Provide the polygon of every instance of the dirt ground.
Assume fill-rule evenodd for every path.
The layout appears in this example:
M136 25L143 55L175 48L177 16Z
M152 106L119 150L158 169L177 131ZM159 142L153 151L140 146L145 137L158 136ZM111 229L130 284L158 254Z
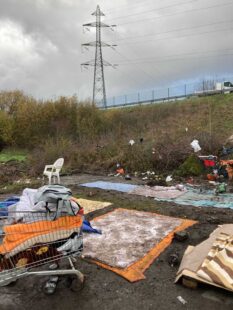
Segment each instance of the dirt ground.
M180 259L188 245L196 245L207 238L212 231L220 224L233 222L233 211L228 209L206 208L200 208L188 206L180 206L171 203L157 202L152 199L130 195L118 192L84 188L77 185L83 182L106 179L118 182L122 180L106 177L107 178L89 175L81 175L76 177L63 177L63 184L70 186L75 196L96 200L112 201L113 206L104 210L96 211L86 216L89 220L108 211L118 207L154 212L165 215L196 220L199 223L187 229L189 233L189 240L182 242L175 241L158 257L145 273L146 279L135 283L130 283L114 273L80 259L76 263L79 270L85 274L86 282L83 290L76 293L65 287L64 278L59 282L56 293L51 296L44 295L42 288L46 279L41 277L29 277L18 280L15 285L1 288L0 310L16 309L21 310L41 310L54 309L58 310L81 309L85 310L98 309L102 310L133 309L138 309L142 310L153 309L165 310L170 309L186 309L195 310L199 309L212 310L233 310L233 296L228 292L205 285L199 285L197 289L193 290L184 287L180 284L173 284L179 265L173 267L169 265L168 259L171 254L177 254ZM184 306L176 297L181 295L187 302ZM127 181L132 184L140 180Z

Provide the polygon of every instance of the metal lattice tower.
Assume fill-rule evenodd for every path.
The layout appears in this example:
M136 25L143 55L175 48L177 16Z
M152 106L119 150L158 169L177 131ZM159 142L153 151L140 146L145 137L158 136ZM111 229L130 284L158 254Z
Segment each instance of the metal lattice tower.
M117 65L112 65L106 61L103 60L102 51L102 47L112 47L117 45L108 44L101 41L101 27L109 27L112 29L116 25L108 25L101 22L101 16L105 16L103 12L100 9L98 4L96 10L92 15L96 16L96 22L87 23L82 26L87 27L96 27L96 41L83 44L81 45L85 47L91 46L95 46L95 59L81 64L81 66L87 67L88 66L94 66L94 72L93 95L93 102L102 107L106 108L107 104L106 99L106 94L104 74L104 66L110 66L114 67Z

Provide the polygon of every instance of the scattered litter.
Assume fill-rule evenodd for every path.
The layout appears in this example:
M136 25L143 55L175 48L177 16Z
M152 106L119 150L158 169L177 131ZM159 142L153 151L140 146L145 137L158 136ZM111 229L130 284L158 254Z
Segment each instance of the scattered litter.
M184 185L182 184L178 184L174 187L177 187L175 188L181 191L185 191L186 189Z
M186 182L191 185L193 185L194 181L195 180L191 177L189 177Z
M129 174L125 175L125 180L131 180L131 178Z
M171 267L173 267L179 264L180 260L179 261L179 256L176 254L171 254L168 259L168 262Z
M193 140L190 144L193 149L195 153L200 151L201 149L200 144L199 146L199 141L195 139L196 140Z
M119 168L116 170L116 174L113 176L118 176L126 174L125 173L125 172L123 168Z
M122 176L126 173L125 172L121 164L119 163L117 163L116 166L116 174L114 174L112 175L117 177L118 176Z
M51 276L50 275L49 280L47 280L43 287L43 292L47 295L53 295L55 293L58 281L59 281L59 277L55 275L56 276Z
M206 155L208 156L201 155L203 156L198 156L199 159L203 161L203 163L206 168L211 167L212 167L216 166L217 160L217 156L211 155Z
M84 220L83 223L82 227L82 231L86 233L93 233L102 234L102 231L99 229L93 228L90 222L86 220Z
M177 299L184 305L188 302L182 298L184 297L180 296L177 296Z
M228 148L223 146L221 154L221 156L231 155L233 152L233 147L228 147Z
M173 180L171 175L170 175L166 177L166 182L171 182Z
M214 186L218 184L217 182L213 181L209 181L209 184L215 185Z
M207 179L210 181L216 181L217 178L216 175L210 173L208 174L207 175Z
M143 143L144 139L142 138L140 138L140 143Z
M232 180L233 178L233 160L221 160L220 163L221 166L225 166L226 168L226 172L227 170L229 180Z
M96 193L91 191L88 193L89 198L90 197L92 197L96 195Z
M185 231L179 231L178 233L177 231L174 235L175 240L179 241L180 242L186 241L189 237L188 233Z
M132 147L135 143L135 142L132 138L130 141L129 139L129 143Z
M226 188L227 184L225 183L220 183L216 185L216 187L215 191L216 195L221 194L226 192Z
M186 126L185 131L188 132L188 127L187 128Z

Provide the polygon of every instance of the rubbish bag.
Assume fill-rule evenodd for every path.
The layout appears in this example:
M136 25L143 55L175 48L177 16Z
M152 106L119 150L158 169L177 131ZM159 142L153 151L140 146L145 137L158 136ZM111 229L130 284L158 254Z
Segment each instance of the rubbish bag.
M199 144L199 141L197 140L193 140L190 144L194 151L195 152L197 152L201 150L201 148Z

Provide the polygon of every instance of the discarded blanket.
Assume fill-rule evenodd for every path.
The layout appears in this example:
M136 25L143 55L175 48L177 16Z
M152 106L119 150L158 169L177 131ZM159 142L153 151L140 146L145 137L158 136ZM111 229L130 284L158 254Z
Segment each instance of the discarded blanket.
M79 198L77 198L77 201L84 210L84 214L88 214L88 213L102 209L112 205L113 204L109 202L95 201Z
M107 182L101 181L98 181L94 182L81 184L81 186L93 188L98 188L106 190L113 190L123 192L129 192L136 188L138 186L136 185L129 184L123 183L119 183Z
M111 270L122 276L132 282L145 278L143 274L154 260L170 243L173 237L173 233L186 228L197 222L169 217L147 212L143 212L123 209L117 209L102 216L95 218L91 223L97 228L102 230L102 235L84 234L84 257L107 269Z
M194 189L190 187L187 192L183 193L181 196L174 199L166 198L155 198L155 200L173 202L177 204L184 205L189 205L199 207L210 207L225 208L229 208L233 209L233 195L231 194L224 194L216 195L214 190L204 190L200 192L200 189Z
M51 242L62 239L68 238L71 234L75 232L79 232L82 225L82 217L78 215L76 216L69 216L61 217L56 220L52 221L40 221L33 223L21 224L7 225L3 227L4 237L3 242L0 246L0 254L4 254L8 257L12 256L31 247L36 244L41 243L46 243Z
M146 197L152 197L160 199L173 199L178 197L184 194L186 192L185 188L183 191L179 190L174 186L167 187L163 186L156 186L152 187L148 186L138 186L130 192L128 193L132 194L139 195Z
M228 290L233 291L233 224L225 224L220 226L210 235L208 239L196 246L189 246L185 252L180 266L177 275L175 282L179 281L183 276L202 282L215 286L223 288Z
M182 191L173 186L169 187L159 186L149 187L151 186L141 186L129 184L121 183L114 183L110 182L96 181L98 182L93 182L89 183L81 184L81 186L90 187L94 187L103 189L108 190L114 190L131 194L139 195L147 197L152 197L163 198L167 198L169 199L178 197L182 195L186 191L184 190Z

